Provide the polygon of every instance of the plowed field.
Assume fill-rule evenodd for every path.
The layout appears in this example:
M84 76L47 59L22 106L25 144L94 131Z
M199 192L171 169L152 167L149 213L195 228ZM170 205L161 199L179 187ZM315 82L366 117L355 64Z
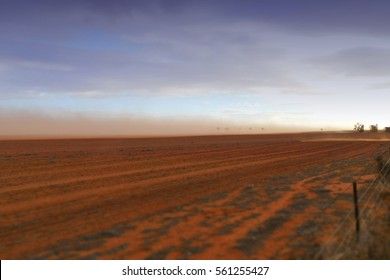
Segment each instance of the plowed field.
M283 259L312 258L326 240L326 234L333 230L335 222L339 220L344 209L349 207L349 186L355 176L365 175L366 181L374 171L366 167L375 164L374 157L389 146L387 142L373 141L355 141L351 135L342 136L343 141L325 141L324 134L288 134L282 135L215 136L135 139L32 140L0 141L0 259ZM345 192L345 199L341 199L330 209L321 208L341 192Z

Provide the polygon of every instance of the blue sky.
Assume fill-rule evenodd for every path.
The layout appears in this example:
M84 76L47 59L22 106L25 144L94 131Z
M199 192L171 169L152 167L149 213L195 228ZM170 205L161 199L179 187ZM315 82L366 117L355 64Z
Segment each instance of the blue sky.
M229 133L253 133L262 127L271 132L352 129L356 122L388 126L388 92L390 85L390 4L386 1L346 0L335 1L277 0L178 1L174 0L130 1L119 0L15 1L2 0L0 17L0 134L69 134L82 132L104 134L155 134L158 126L158 133L206 134L216 132L216 127L230 127ZM133 129L123 123L134 123ZM56 128L61 124L65 128L61 131Z

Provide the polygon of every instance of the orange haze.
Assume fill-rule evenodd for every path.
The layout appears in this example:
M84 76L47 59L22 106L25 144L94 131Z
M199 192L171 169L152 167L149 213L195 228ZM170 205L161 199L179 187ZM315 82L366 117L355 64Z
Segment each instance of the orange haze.
M162 118L142 116L117 116L113 117L91 116L73 113L65 114L61 117L57 115L33 112L16 112L0 112L0 137L4 138L27 137L81 137L110 136L146 136L169 135L199 135L222 134L250 134L305 131L311 130L300 126L283 126L267 123L262 124L260 123L237 122L221 119L221 120L203 117L183 118L170 118L166 117Z

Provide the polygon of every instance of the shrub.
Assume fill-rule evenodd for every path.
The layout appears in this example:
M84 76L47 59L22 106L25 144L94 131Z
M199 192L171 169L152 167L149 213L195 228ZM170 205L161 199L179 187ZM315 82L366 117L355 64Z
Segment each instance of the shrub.
M356 130L358 132L364 132L364 125L359 123L358 123L354 126L354 130Z
M373 132L378 132L378 124L374 125L370 125L370 131Z

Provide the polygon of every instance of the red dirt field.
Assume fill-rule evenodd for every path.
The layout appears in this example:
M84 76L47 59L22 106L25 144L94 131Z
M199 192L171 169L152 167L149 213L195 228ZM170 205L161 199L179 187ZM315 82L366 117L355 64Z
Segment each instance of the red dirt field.
M215 136L134 139L18 140L0 140L0 259L290 259L313 258L350 205L350 188L346 189L356 177L364 175L361 180L371 181L375 170L366 167L375 165L374 156L389 148L389 142L372 141L370 134L332 133L302 134ZM345 192L345 196L334 204L331 209L322 209L337 195ZM389 140L381 132L375 140Z

